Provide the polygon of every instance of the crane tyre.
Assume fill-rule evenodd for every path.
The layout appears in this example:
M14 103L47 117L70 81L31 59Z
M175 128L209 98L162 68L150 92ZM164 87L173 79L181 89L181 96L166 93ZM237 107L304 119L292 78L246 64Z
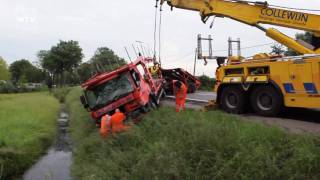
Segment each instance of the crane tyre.
M221 108L225 111L229 113L238 114L244 113L245 109L246 98L244 90L237 86L228 86L223 89L221 97Z
M264 116L274 116L278 115L281 110L283 106L283 100L281 96L276 90L275 88L269 85L267 86L261 86L257 87L252 91L250 99L253 110L258 114Z

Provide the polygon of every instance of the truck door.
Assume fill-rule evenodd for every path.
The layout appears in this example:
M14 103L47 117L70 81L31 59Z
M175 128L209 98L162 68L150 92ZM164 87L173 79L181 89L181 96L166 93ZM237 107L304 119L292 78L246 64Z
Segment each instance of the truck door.
M140 93L141 91L140 99L145 103L147 103L149 100L150 91L150 87L148 83L147 83L145 79L146 79L146 74L142 65L140 64L137 65L137 71L138 69L141 78L140 85Z
M312 63L300 63L298 64L293 64L289 65L289 74L291 82L291 89L291 93L302 94L317 94L317 90L316 89L315 84L313 81Z

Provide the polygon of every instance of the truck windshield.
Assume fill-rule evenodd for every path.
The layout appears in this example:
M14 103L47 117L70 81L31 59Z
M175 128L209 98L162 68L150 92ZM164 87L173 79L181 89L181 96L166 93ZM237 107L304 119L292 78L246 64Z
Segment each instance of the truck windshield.
M127 75L123 74L105 83L95 87L92 89L88 90L85 92L86 96L89 106L89 108L94 110L102 107L112 102L117 100L122 97L133 91L133 88Z

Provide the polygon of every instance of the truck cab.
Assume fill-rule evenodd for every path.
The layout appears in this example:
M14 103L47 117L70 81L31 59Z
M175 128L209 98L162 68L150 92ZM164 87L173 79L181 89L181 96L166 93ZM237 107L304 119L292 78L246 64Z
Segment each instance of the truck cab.
M135 112L144 112L149 111L152 107L154 108L159 105L159 102L164 92L163 85L164 85L164 81L161 76L157 77L153 77L146 66L154 60L151 58L140 57L134 62L130 63L111 72L102 73L96 75L81 85L84 91L80 99L85 108L91 113L91 117L95 120L96 124L99 124L102 116L106 114L112 115L117 107L128 116L135 114Z

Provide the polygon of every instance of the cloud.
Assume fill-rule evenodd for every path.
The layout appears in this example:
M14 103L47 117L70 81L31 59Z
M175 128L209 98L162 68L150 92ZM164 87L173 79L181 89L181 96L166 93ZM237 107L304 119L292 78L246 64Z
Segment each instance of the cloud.
M10 63L18 59L26 58L32 61L37 60L36 53L42 49L48 49L60 40L77 40L83 49L87 60L93 55L96 48L103 46L109 47L122 57L127 57L124 47L126 46L130 51L131 57L135 56L131 46L132 44L136 44L136 40L145 42L148 49L153 49L154 15L154 9L155 1L151 0L140 0L136 1L120 0L113 1L105 0L32 0L25 1L21 0L1 0L0 13L0 24L2 25L0 29L0 55ZM165 4L162 19L162 59L165 67L180 67L192 70L193 62L193 53L196 46L196 38L199 33L205 36L211 34L214 40L213 43L214 50L223 50L227 49L227 37L240 38L243 47L272 42L263 32L253 27L225 18L216 18L213 29L209 29L209 24L203 24L200 19L199 13L185 10L175 9L172 12L169 7ZM283 1L269 0L270 4L284 5L293 7L314 8L319 9L320 3L318 0L310 0L306 1L296 0L281 0ZM216 62L212 62L204 68L200 60L197 72L213 76ZM268 46L250 49L246 49L242 52L244 56L250 56L258 52L263 52L271 50ZM284 28L278 28L283 32L292 36L298 31ZM226 51L219 51L214 55L226 55Z

